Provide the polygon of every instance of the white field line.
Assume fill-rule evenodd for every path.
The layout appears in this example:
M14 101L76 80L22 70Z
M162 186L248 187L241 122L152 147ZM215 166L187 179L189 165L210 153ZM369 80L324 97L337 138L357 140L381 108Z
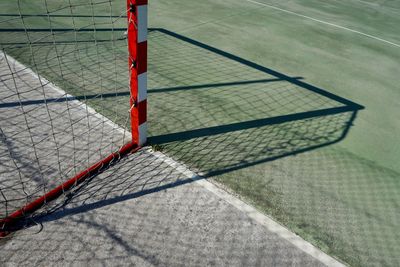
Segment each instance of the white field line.
M204 179L198 174L192 171L183 164L177 162L171 158L160 152L154 152L151 148L147 148L145 151L152 154L156 157L188 178L191 179L204 188L214 194L245 214L259 224L263 226L268 230L276 234L290 243L299 249L310 255L327 266L340 267L346 266L341 263L290 231L269 217L261 213L251 206L208 181ZM73 97L44 78L35 73L34 71L20 63L11 56L7 55L7 59L15 64L16 67L28 72L35 78L40 78L44 82L51 86L51 88L59 93L68 97ZM108 124L122 133L129 133L121 127L78 100L73 100L81 103L80 104L85 111L88 110L88 112L100 119L104 120ZM5 56L1 51L0 52L0 56Z
M362 3L368 5L378 7L380 7L380 4L375 2L371 2L360 0L354 0L354 1Z
M400 48L400 44L395 43L381 38L376 36L375 36L355 30L342 26L332 23L321 20L308 16L284 9L268 4L259 2L252 0L245 0L248 2L258 5L263 6L293 15L311 20L327 25L337 28L352 32L370 38L389 44L393 46L398 47Z
M297 248L310 255L324 264L328 266L341 267L346 266L320 250L311 244L289 230L273 220L273 219L261 213L251 206L241 200L218 187L187 168L184 164L177 162L164 154L160 152L153 152L150 148L147 152L151 153L167 164L206 189L233 206L245 214L259 224L263 226L268 230L276 234L283 239L287 240L290 243Z

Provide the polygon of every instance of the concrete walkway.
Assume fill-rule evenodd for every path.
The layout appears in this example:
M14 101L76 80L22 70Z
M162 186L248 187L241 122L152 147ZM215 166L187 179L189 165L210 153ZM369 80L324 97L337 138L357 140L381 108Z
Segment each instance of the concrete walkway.
M2 265L11 266L61 266L68 265L113 266L117 265L136 266L318 266L326 266L321 261L298 248L279 234L269 230L264 226L230 203L170 166L161 158L147 150L123 159L120 163L94 179L75 194L70 204L65 208L39 220L37 224L43 224L43 229L38 225L19 233L1 246L0 255Z

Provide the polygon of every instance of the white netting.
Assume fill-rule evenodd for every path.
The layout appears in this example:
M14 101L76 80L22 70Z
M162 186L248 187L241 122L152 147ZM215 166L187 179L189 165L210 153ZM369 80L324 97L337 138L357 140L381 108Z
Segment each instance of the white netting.
M0 7L0 39L0 210L0 219L8 216L13 212L115 151L130 140L130 135L127 129L129 122L129 92L126 35L126 9L124 1L78 0L52 1L2 1Z

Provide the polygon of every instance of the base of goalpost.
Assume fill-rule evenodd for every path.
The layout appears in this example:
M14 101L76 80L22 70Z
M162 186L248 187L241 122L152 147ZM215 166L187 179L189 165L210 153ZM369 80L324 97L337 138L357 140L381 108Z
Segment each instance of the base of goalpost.
M6 218L0 221L0 238L8 235L13 231L18 230L18 226L19 222L31 214L43 207L47 203L56 199L61 196L67 191L83 182L88 178L98 174L103 170L107 168L115 162L127 155L136 152L141 148L136 144L132 142L125 145L116 152L111 154L105 158L94 164L86 170L82 171L67 181L48 192L44 195L31 202L20 209L14 212Z

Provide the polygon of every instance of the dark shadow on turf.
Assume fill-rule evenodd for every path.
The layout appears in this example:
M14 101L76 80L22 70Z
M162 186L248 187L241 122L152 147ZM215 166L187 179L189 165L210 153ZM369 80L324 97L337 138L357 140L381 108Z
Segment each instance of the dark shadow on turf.
M12 32L10 33L17 32L101 32L122 31L126 31L126 28L88 28L85 27L81 28L32 28L0 28L0 32Z
M25 17L38 17L53 18L51 17L57 18L55 17L64 18L70 18L68 17L75 18L121 18L127 18L127 16L119 16L113 15L109 16L103 15L81 15L75 14L71 15L65 14L0 14L0 17L18 17L16 18Z
M294 155L339 142L345 138L357 115L358 111L365 108L361 105L300 80L218 49L192 39L164 29L150 29L150 32L159 32L212 54L217 55L222 59L236 62L250 69L263 72L274 77L278 80L287 82L301 89L309 91L332 102L332 107L304 111L257 119L188 130L152 136L148 139L150 144L159 146L174 158L183 162L194 169L203 172L206 178L284 157ZM252 109L251 103L246 103L248 109ZM269 96L260 94L260 98ZM284 100L289 96L284 96L280 98ZM178 100L180 95L174 95ZM244 105L238 103L239 107ZM286 101L282 101L283 106ZM293 101L297 101L295 97Z
M12 35L0 39L0 46L4 46L6 48L21 48L30 46L53 45L84 43L100 43L126 40L126 36L122 34L126 31L126 28L117 27L113 28L109 27L93 27L93 24L79 28L0 28L0 34L19 34L22 41L13 40ZM72 33L87 34L86 38L76 40L72 37L68 35ZM48 34L47 37L55 37L51 40L43 40L43 36L36 41L34 37L35 34ZM97 33L110 34L110 38L102 38L91 36L90 33L94 34ZM114 37L111 35L115 32L119 33L120 37Z
M94 39L90 39L86 40L68 41L61 41L53 42L49 41L39 42L34 42L30 45L35 46L48 45L52 45L57 44L55 45L67 44L86 43L93 43L94 41ZM21 48L26 47L27 43L28 42L9 42L7 43L0 43L0 45L15 46L12 48ZM115 38L114 40L106 39L96 39L97 44L98 43L102 43L116 41L121 41L127 39L124 37L122 38Z
M150 28L149 31L157 31L193 45L204 49L208 51L229 59L240 63L254 69L264 72L277 78L291 83L313 92L324 96L341 103L345 105L354 107L354 109L363 109L364 107L351 101L309 84L303 82L298 79L291 77L279 72L250 61L239 57L224 51L200 42L178 34L162 28Z
M105 98L111 98L116 97L129 96L131 92L128 91L124 92L120 92L99 94L95 94L80 96L67 96L60 98L52 98L36 100L26 100L19 102L10 102L0 103L0 108L6 108L31 105L38 105L48 103L57 103L76 100L85 100ZM244 81L224 83L207 84L186 86L181 86L166 88L149 89L148 92L149 94L170 92L188 90L204 89L238 85L262 83L281 81L280 79L264 79L262 80ZM301 79L301 77L296 77L296 79Z

